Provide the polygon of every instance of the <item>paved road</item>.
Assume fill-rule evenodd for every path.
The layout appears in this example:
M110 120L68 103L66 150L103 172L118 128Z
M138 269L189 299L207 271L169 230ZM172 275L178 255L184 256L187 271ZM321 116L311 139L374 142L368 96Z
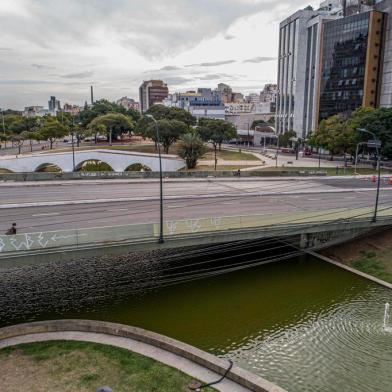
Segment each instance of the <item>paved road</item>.
M165 198L165 220L238 215L290 213L304 211L313 211L317 214L323 214L334 208L359 208L373 205L375 197L375 185L366 179L327 179L270 180L260 179L250 181L244 179L232 180L169 181L164 184ZM124 183L103 181L96 183L88 182L65 182L61 184L47 183L39 186L35 184L0 184L0 232L4 232L13 221L17 222L20 232L30 232L119 225L138 223L157 222L159 218L158 183L154 181L142 182L138 180ZM392 186L384 184L381 194L380 208L392 205Z

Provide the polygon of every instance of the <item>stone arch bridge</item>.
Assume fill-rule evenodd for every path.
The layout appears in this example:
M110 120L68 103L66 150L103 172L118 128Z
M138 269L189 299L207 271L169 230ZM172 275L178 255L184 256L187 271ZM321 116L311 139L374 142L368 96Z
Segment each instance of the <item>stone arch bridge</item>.
M153 171L159 171L159 159L157 154L151 154L132 152L100 149L98 150L75 151L75 167L78 168L86 161L95 160L105 162L116 172L124 172L130 165L137 164L141 164L148 167ZM73 172L73 159L72 152L62 152L54 153L43 153L27 155L10 156L0 157L0 168L9 170L13 172L33 172L38 171L45 166L54 165L64 172ZM164 155L162 158L162 171L176 171L184 167L184 161L173 155Z

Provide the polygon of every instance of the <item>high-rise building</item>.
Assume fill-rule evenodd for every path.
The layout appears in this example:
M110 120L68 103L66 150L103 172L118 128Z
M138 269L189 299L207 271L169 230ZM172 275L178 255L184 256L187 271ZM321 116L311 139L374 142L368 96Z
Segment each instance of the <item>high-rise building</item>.
M49 112L54 113L61 110L60 101L56 99L56 97L55 96L51 96L49 101L48 102L48 106Z
M384 22L385 14L375 10L364 12L333 21L329 21L324 24L323 32L321 69L319 105L319 120L325 119L336 114L349 114L359 107L378 107L380 102L380 92L382 76L382 55L384 31Z
M387 14L386 22L384 28L384 51L381 81L379 103L381 107L392 107L392 0L380 0L376 2L375 9L379 11L383 12Z
M260 103L276 103L277 95L277 89L278 89L276 84L267 84L263 87L265 88L260 92Z
M163 81L159 80L152 80L148 81L144 81L139 89L139 102L141 114L145 112L153 105L158 103L162 103L164 99L168 97L169 91L167 85Z
M294 131L299 138L304 138L308 132L312 130L315 114L314 102L316 94L316 84L318 77L319 52L321 36L321 27L324 19L338 17L339 8L328 5L326 10L324 6L319 10L307 9L298 11L280 24L280 29L278 65L278 90L276 106L276 129L278 133L284 133L288 131Z

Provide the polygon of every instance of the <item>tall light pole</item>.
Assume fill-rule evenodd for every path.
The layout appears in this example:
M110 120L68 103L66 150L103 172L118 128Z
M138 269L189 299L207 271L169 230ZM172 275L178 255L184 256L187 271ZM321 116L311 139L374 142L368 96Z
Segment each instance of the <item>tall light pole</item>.
M6 135L5 126L4 112L5 111L1 110L2 116L2 125L4 137Z
M360 132L366 133L370 134L373 138L374 142L374 145L376 149L377 159L378 173L377 188L375 205L374 214L372 219L372 223L377 221L377 216L379 200L381 173L380 156L379 149L379 145L380 141L376 139L376 135L372 132L362 128L361 128L356 129Z
M72 118L72 129L71 133L72 149L73 165L73 172L75 172L75 155L74 138L74 118Z
M160 143L159 126L157 120L150 114L148 114L144 115L154 121L156 130L156 137L158 152L159 158L160 180L160 231L159 238L158 242L162 244L163 242L164 244L163 229L163 184L162 167L161 152L160 147Z
M358 157L359 151L359 146L367 143L365 142L360 142L361 143L358 143L356 148L355 163L355 167L354 172L355 176L357 173L358 175L357 170Z

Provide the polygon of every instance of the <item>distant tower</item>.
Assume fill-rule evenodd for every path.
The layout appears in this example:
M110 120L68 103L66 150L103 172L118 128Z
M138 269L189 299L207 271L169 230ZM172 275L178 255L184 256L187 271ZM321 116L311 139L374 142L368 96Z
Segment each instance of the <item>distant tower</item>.
M93 86L91 86L91 105L95 104L94 103L93 88Z

